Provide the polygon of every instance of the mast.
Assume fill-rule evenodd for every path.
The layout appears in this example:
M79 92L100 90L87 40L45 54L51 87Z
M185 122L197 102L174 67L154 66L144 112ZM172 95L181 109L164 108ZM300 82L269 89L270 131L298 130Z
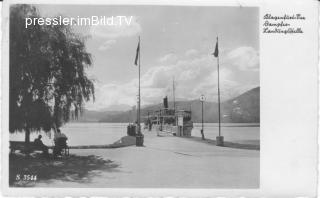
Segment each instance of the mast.
M177 123L176 110L175 95L175 80L173 76L173 99L174 113L175 122L174 125L177 126Z
M173 76L173 100L174 112L174 114L176 109L175 102L175 81Z

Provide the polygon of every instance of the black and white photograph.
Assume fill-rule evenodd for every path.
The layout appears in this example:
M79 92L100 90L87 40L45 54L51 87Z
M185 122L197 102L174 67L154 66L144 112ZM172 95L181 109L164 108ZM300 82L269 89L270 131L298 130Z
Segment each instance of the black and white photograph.
M4 167L2 182L12 191L42 189L41 195L45 195L45 189L61 189L61 193L72 189L81 192L98 192L93 189L130 189L155 190L159 189L202 190L216 190L226 196L225 192L233 191L235 196L256 195L262 196L276 185L285 190L285 183L280 183L286 178L304 189L303 181L315 181L307 175L312 175L314 136L315 103L311 92L314 88L311 74L315 74L311 61L314 57L307 38L312 38L310 16L304 12L308 7L300 7L302 11L292 12L271 11L277 6L270 4L269 8L263 5L247 4L185 4L181 3L153 4L144 2L132 3L49 3L42 2L23 3L7 3L3 19L5 30L3 45L9 51L4 51L2 117L2 154ZM303 62L306 51L310 52L309 61ZM299 173L301 182L293 179ZM300 44L290 41L301 40ZM297 193L300 187L295 187Z
M206 188L259 188L260 110L258 8L159 6L104 6L15 4L10 7L10 156L10 167L9 182L12 187L124 187Z

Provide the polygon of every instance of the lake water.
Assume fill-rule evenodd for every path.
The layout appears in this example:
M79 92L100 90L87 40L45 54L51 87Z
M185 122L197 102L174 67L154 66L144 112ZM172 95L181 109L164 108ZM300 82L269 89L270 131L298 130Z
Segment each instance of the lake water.
M221 128L221 135L224 136L225 141L235 142L236 143L240 143L259 144L260 140L260 125L256 123L255 124L249 123L222 123ZM219 135L219 128L217 123L205 123L204 126L204 132L205 138L214 140L217 138L215 137ZM202 137L201 136L201 124L199 123L195 123L192 132L192 136Z
M118 140L122 137L126 135L126 131L127 123L69 123L64 126L60 128L62 132L67 135L68 139L68 146L85 145L103 145L110 144ZM241 143L246 143L259 144L260 138L260 129L259 124L229 123L222 123L221 133L226 141L236 142ZM214 139L218 134L218 124L214 123L204 123L204 134L207 139ZM31 133L30 140L32 141L40 134L44 137L42 139L45 144L50 146L53 145L53 134L52 132L51 137L44 133ZM10 140L15 141L24 141L24 133L15 133L10 135ZM196 136L201 137L200 131L201 129L201 123L195 123L192 132L192 136ZM152 133L148 131L144 131L144 133Z

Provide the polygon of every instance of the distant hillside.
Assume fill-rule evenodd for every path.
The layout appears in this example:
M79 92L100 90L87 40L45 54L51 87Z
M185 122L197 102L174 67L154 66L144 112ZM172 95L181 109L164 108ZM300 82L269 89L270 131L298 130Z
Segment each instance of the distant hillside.
M248 91L233 99L229 100L224 103L223 104L223 113L226 115L225 120L227 122L253 122L257 123L260 122L260 87L258 87Z
M96 111L84 110L84 111L80 117L76 120L72 121L75 122L98 122L103 118L108 117L106 116L111 116L115 115L119 113L119 111Z
M237 123L255 123L260 122L260 87L256 87L232 99L225 101L221 103L221 114L222 122ZM136 111L131 110L127 111L105 111L101 112L93 111L85 111L78 121L83 122L133 122L136 118ZM195 122L201 122L201 102L198 100L193 100L191 101L177 101L176 105L178 109L191 110L192 112L192 120ZM218 104L214 102L204 102L204 122L218 122ZM163 104L159 104L155 105L151 105L141 108L141 116L145 118L147 117L148 113L161 108ZM169 102L169 107L173 106L173 102Z

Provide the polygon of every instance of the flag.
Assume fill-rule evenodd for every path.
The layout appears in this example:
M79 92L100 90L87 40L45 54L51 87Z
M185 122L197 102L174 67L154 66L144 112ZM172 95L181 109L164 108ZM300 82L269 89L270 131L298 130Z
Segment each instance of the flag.
M140 41L139 39L138 45L136 51L136 55L134 64L137 65L138 65L138 60L140 52Z
M219 53L218 46L218 38L217 36L217 40L214 53L212 54L216 57L218 57Z

